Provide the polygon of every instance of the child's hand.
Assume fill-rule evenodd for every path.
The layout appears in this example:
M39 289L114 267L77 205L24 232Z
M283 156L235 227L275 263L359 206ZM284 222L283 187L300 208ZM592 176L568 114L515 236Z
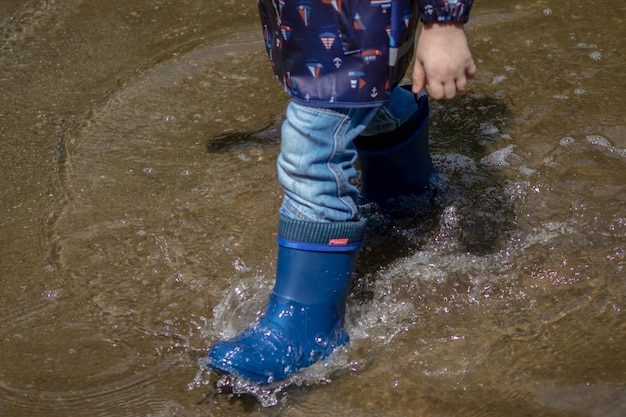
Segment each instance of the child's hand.
M473 78L476 72L476 67L469 48L463 25L453 24L433 24L425 26L422 30L417 43L414 67L412 77L413 91L415 95L425 87L432 99L453 99L457 93L466 90L467 80Z

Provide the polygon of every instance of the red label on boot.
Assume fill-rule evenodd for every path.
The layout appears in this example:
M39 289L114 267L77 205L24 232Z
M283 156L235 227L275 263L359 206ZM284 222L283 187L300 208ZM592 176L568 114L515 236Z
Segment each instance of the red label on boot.
M347 238L339 238L335 239L331 239L328 243L329 245L334 246L343 246L348 245L349 241L349 239Z

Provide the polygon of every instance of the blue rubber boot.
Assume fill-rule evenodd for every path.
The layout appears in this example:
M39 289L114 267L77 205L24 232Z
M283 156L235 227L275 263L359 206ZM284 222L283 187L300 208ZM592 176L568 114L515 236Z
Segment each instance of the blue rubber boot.
M409 120L393 131L371 136L360 136L355 139L354 143L357 148L362 172L362 179L361 198L363 203L382 203L390 199L410 195L415 196L423 194L427 191L430 178L436 172L430 156L429 147L428 117L429 113L427 95L417 96L418 109Z
M329 356L336 347L347 344L349 337L343 325L347 298L365 227L365 221L345 222L308 222L289 219L283 216L279 223L278 252L276 282L264 315L255 323L232 339L218 342L210 348L206 365L220 372L239 376L258 382L267 384L284 379L302 369Z

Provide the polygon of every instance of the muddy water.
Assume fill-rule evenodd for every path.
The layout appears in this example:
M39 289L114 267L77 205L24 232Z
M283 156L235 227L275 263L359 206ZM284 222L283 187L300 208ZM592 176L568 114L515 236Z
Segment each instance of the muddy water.
M351 344L324 364L306 372L302 386L292 386L277 394L278 406L265 408L252 399L218 392L213 374L196 376L208 345L253 321L271 287L274 266L276 211L282 199L273 166L280 140L277 131L287 99L273 79L262 48L253 2L227 1L8 1L0 3L0 129L3 185L0 189L0 416L225 416L229 415L488 416L621 416L626 414L626 284L624 262L626 243L626 120L624 113L626 6L610 0L579 1L477 2L468 33L481 71L465 96L452 102L433 104L432 132L434 160L444 179L445 191L409 215L400 218L368 210L372 225L349 306Z

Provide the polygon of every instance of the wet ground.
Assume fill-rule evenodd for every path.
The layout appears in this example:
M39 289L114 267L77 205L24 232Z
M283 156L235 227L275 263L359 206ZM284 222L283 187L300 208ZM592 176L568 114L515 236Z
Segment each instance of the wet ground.
M469 416L622 416L626 414L626 275L624 265L626 242L626 89L625 5L610 0L502 2L494 0L477 1L468 32L480 72L466 95L452 102L434 103L431 132L435 163L445 179L445 191L416 212L398 219L372 210L372 226L349 305L350 346L305 374L303 384L277 393L278 406L264 408L257 400L216 389L214 375L197 374L207 347L221 336L232 334L255 318L271 288L274 264L276 212L282 196L275 175L279 125L287 99L273 78L262 47L254 2L233 1L3 1L0 5L0 174L0 416L219 416L244 415Z

